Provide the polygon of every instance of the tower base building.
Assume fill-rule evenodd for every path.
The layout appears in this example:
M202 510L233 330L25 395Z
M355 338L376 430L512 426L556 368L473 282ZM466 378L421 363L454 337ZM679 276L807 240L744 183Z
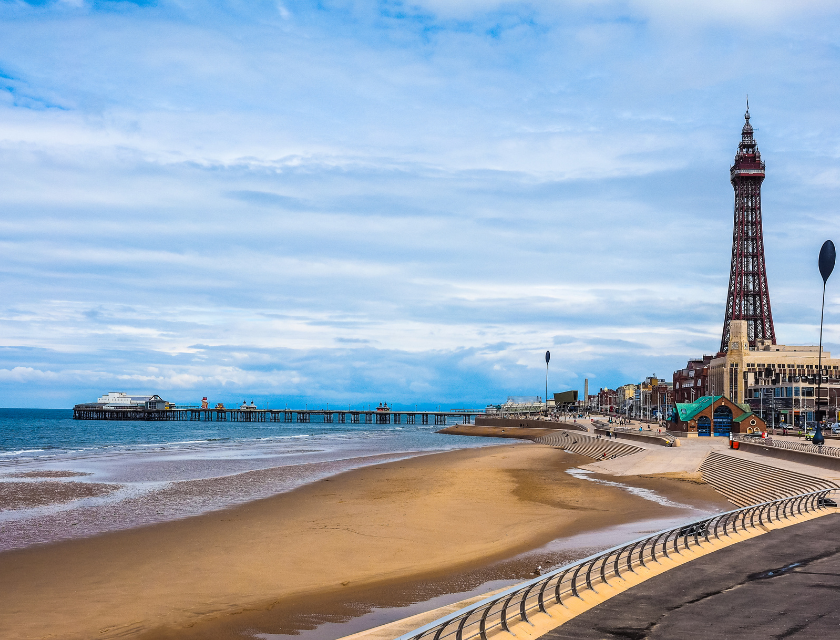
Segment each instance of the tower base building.
M814 419L818 370L820 355L818 346L792 346L773 344L769 341L758 342L754 347L749 344L746 321L731 321L729 351L711 360L708 383L709 395L723 395L738 405L745 406L764 419L769 427L803 428ZM822 377L821 391L829 422L840 420L838 413L840 390L840 359L833 359L828 351L822 351Z

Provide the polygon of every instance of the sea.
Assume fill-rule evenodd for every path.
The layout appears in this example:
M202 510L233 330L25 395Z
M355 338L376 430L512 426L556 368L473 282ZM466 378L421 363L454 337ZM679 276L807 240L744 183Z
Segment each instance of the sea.
M71 410L0 409L0 551L186 517L289 491L301 485L356 468L445 450L513 443L509 440L437 434L440 425L322 423L163 421L75 421Z

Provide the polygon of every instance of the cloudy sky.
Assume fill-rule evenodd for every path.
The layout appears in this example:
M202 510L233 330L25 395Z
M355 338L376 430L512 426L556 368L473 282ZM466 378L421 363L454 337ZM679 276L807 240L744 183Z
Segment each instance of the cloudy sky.
M260 406L373 404L475 406L521 394L544 394L544 350L551 349L550 390L619 385L654 373L668 377L689 358L718 349L729 268L733 194L727 173L739 140L746 93L767 171L763 194L765 242L775 326L779 343L816 343L819 317L818 249L827 237L840 242L840 95L840 11L833 2L628 0L505 2L466 0L298 1L2 2L0 13L0 406L68 407L111 390L154 392L179 402L255 400ZM828 346L840 352L840 282L828 282Z

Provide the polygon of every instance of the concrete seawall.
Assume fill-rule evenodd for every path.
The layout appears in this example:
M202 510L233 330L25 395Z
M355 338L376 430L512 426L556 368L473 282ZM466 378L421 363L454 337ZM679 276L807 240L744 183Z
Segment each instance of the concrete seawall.
M765 456L818 467L837 471L840 470L840 458L837 458L816 453L777 448L754 443L740 441L739 449L744 451L756 453Z
M663 446L670 446L666 439L654 434L634 433L620 431L616 431L614 435L620 439L627 439ZM610 428L600 427L595 427L594 431L597 434L605 435L611 432ZM680 446L679 439L677 439L675 446Z
M514 428L520 427L525 428L554 429L576 429L582 431L588 431L589 423L583 422L576 423L572 422L560 422L522 418L495 418L483 416L477 416L475 419L475 426Z

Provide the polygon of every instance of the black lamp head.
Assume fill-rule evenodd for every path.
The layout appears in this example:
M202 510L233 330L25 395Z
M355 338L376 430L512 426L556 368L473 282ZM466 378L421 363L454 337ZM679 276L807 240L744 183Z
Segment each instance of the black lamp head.
M820 251L819 258L819 269L825 284L826 283L833 270L835 265L836 253L834 243L830 240L826 240Z

